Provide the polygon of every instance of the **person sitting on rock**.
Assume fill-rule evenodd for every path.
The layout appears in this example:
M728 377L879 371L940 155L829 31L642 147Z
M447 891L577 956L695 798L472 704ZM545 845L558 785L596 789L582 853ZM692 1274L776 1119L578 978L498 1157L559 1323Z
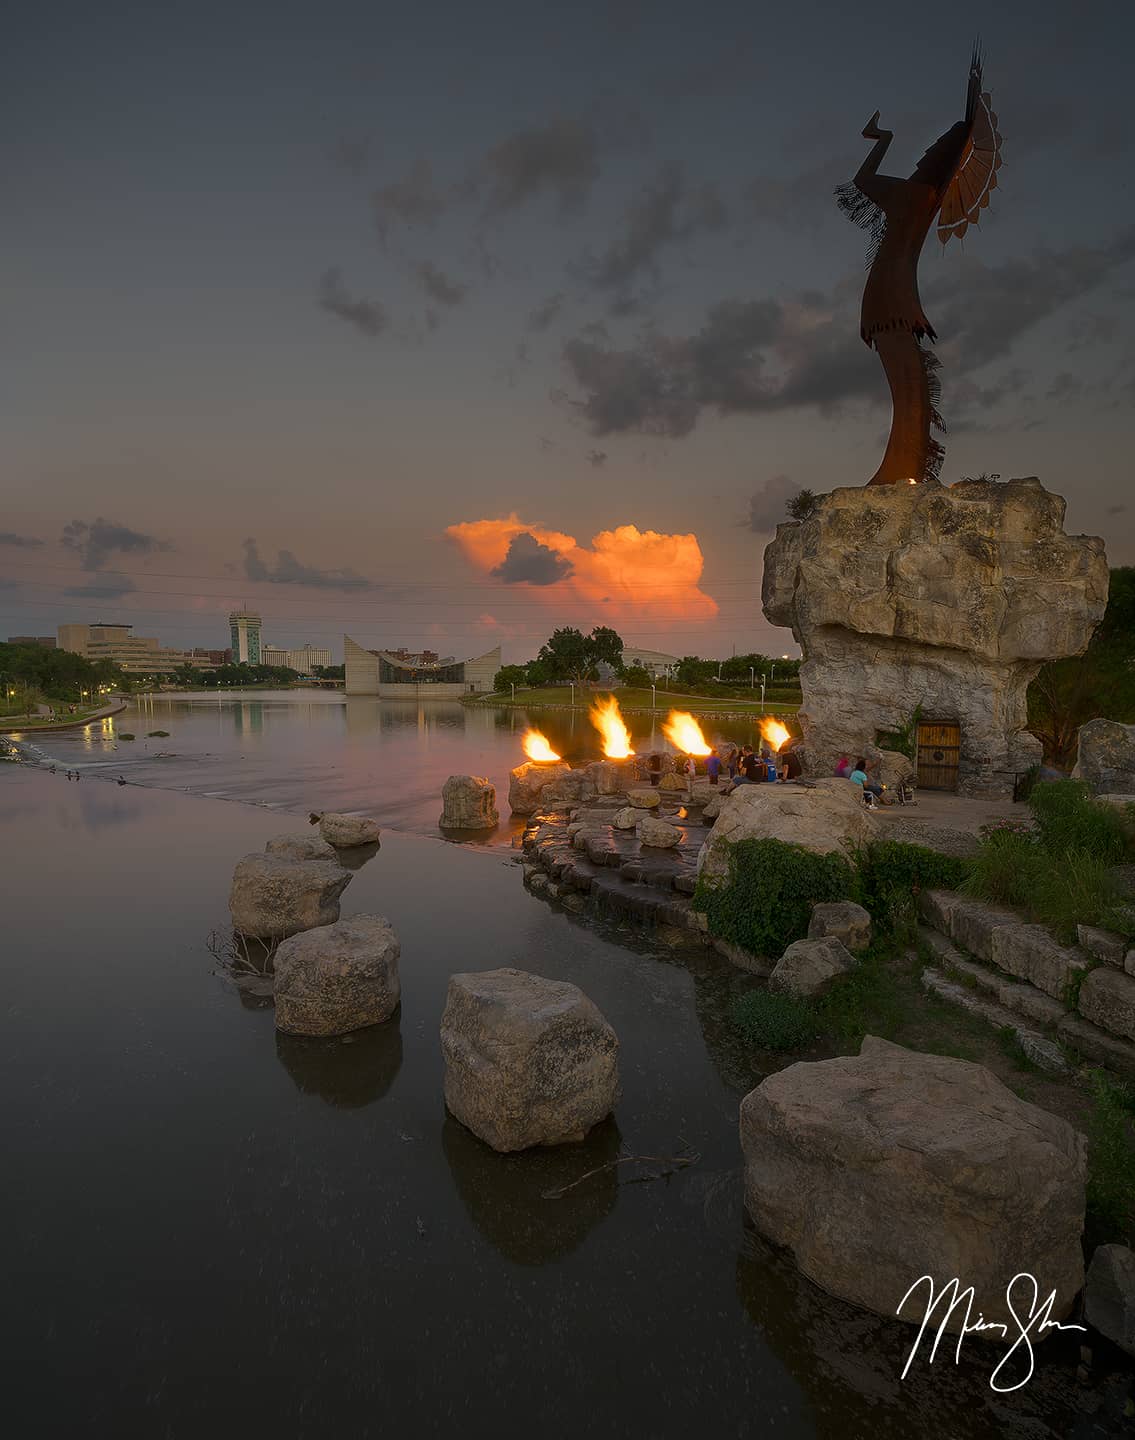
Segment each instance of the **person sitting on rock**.
M750 746L745 746L742 762L743 783L759 783L764 777L759 756ZM737 783L742 783L741 776Z
M780 768L780 778L782 782L794 781L800 777L803 772L802 763L794 745L790 743L779 752Z
M841 754L837 761L835 768L835 775L842 778L847 778L851 768L851 764L850 757L845 754Z
M854 768L848 778L863 789L865 801L873 809L878 799L882 794L882 787L876 782L869 779L866 769L866 760L862 757L856 760Z

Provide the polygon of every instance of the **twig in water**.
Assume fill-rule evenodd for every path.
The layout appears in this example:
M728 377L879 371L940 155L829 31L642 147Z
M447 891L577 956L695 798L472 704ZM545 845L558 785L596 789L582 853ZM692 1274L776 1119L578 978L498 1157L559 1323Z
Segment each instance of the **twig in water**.
M648 1155L622 1154L615 1159L590 1170L566 1185L542 1192L542 1199L557 1199L596 1175L625 1163L654 1164L670 1167L651 1175L638 1177L629 1183L643 1183L649 1180L664 1178L700 1160L700 1152L693 1151L675 1156L663 1157Z

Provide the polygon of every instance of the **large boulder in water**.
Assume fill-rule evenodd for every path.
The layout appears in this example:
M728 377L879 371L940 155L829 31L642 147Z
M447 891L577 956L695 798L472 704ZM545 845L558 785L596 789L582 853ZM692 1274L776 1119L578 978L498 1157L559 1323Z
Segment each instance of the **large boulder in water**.
M1084 780L1097 794L1129 794L1135 801L1135 726L1104 719L1095 719L1082 726L1079 731L1077 760L1073 772L1073 778Z
M443 786L443 812L439 821L440 828L473 831L490 829L499 823L499 814L496 807L496 788L487 778L468 775L455 775L448 778Z
M392 1015L400 1000L399 942L388 920L378 916L359 915L293 936L279 946L274 957L276 1028L287 1033L311 1036L339 1035L383 1022Z
M1083 1284L1082 1234L1085 1202L1086 1140L1064 1120L1020 1099L981 1064L913 1051L868 1036L858 1056L793 1065L766 1078L741 1104L740 1130L745 1162L745 1203L759 1231L792 1251L802 1272L831 1294L885 1316L894 1316L908 1291L925 1274L942 1287L954 1277L975 1288L973 1314L1018 1333L1005 1301L1008 1284L1022 1270L1037 1276L1042 1298L1055 1291L1052 1320L1065 1318ZM904 1320L919 1322L926 1307L925 1286L901 1311ZM965 1305L953 1311L946 1328L958 1332Z
M381 829L377 822L368 817L341 813L325 812L312 818L317 821L322 838L337 849L375 844L380 841Z
M556 785L571 775L571 768L566 762L540 762L528 761L514 768L510 773L510 778L508 799L510 808L513 813L525 815L535 813L541 802L541 794L547 787Z
M243 857L235 867L229 901L233 928L245 936L266 940L281 940L299 932L335 923L339 918L339 897L353 876L334 859L291 860L285 857L257 852Z
M579 1140L612 1111L619 1095L617 1036L593 1002L574 985L508 968L451 976L441 1026L441 1040L445 1066L444 1097L451 1113L497 1152L509 1152Z
M300 835L287 833L269 839L265 846L266 853L293 860L318 859L338 859L337 850L325 840L316 835Z
M725 843L749 839L776 839L821 854L839 852L847 856L876 838L875 822L864 804L862 788L845 778L829 777L802 785L747 784L739 786L723 800L714 828L699 852L698 869L709 875L725 875L729 869Z

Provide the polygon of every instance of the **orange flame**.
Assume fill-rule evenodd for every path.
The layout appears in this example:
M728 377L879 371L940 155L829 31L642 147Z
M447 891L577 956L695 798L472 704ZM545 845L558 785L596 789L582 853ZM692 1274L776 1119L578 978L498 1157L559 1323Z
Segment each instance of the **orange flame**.
M536 762L558 762L562 757L554 752L545 736L537 730L529 728L521 739L524 751L529 760Z
M707 756L712 753L697 722L690 713L672 710L662 728L664 733L677 750L692 756Z
M603 738L603 754L610 759L624 759L633 756L634 752L630 744L630 735L622 718L617 701L614 696L610 696L598 701L590 708L590 720Z
M773 717L767 716L760 719L759 726L762 736L771 746L774 752L779 752L784 743L789 739L790 732L784 725Z

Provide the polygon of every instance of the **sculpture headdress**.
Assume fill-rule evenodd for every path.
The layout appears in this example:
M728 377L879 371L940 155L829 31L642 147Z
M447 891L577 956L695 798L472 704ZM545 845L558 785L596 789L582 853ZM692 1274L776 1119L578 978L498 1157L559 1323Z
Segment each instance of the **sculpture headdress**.
M980 212L988 206L1002 163L1001 150L1002 138L997 128L997 114L992 108L990 93L980 91L981 63L975 53L973 72L976 81L974 111L970 124L970 134L957 169L946 191L938 218L937 233L943 245L952 237L963 238L970 224L979 224Z

